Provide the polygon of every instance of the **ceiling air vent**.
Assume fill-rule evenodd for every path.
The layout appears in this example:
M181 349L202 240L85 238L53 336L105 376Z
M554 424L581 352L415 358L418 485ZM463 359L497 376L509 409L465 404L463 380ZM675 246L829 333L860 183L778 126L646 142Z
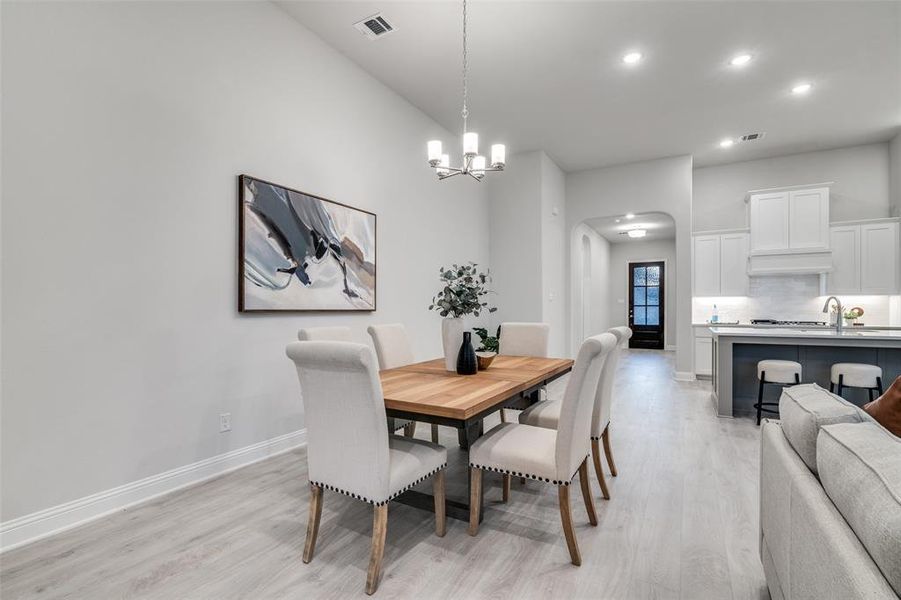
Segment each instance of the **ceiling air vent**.
M766 134L763 131L758 133L753 133L742 135L740 138L740 142L757 141L763 139Z
M354 24L355 28L366 36L368 39L373 40L384 36L395 31L394 26L380 13L371 16Z

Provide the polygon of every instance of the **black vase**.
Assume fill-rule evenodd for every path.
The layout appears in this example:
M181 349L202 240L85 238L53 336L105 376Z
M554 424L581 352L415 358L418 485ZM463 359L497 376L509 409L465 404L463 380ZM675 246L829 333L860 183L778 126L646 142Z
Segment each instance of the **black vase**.
M477 373L478 367L477 358L471 342L471 332L467 331L463 333L463 341L458 354L456 370L459 375L473 375Z

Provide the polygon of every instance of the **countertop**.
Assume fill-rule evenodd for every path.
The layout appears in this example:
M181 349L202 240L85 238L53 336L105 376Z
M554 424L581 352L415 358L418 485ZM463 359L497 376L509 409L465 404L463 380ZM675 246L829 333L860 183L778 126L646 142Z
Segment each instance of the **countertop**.
M780 328L776 327L756 328L725 326L727 327L710 327L713 337L740 337L781 338L794 338L819 339L833 341L844 339L864 339L878 341L901 341L901 330L847 328L840 334L833 328Z
M756 329L790 329L794 330L798 329L811 330L827 330L834 331L834 326L811 326L788 327L784 325L760 324L752 324L745 322L731 322L711 323L693 323L691 327L698 328L712 328L716 327L729 328ZM866 326L846 326L845 330L864 331L901 331L901 327L895 326L889 326L870 325Z

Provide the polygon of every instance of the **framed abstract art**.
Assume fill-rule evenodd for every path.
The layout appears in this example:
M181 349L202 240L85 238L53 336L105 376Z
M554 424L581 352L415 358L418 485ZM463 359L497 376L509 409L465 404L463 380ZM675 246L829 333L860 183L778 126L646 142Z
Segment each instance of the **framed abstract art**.
M246 175L239 176L239 312L308 311L374 311L376 307L376 214Z

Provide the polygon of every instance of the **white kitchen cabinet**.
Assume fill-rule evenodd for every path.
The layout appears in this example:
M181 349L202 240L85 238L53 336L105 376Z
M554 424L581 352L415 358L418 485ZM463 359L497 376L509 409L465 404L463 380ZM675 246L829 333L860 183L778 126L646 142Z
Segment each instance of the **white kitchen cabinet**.
M899 244L898 240L899 222L882 222L860 225L860 291L864 294L893 294L898 292L899 282Z
M859 294L872 295L895 294L899 292L901 263L899 244L899 221L890 219L881 219L877 221L841 224L830 227L830 242L833 258L833 270L826 275L824 292L828 294Z
M813 189L793 190L789 192L789 248L798 249L825 248L829 246L829 188L811 188Z
M720 235L700 235L693 238L693 288L695 296L720 296L721 281L720 274L721 269L720 256Z
M733 233L720 235L720 296L744 296L748 295L749 279L747 272L747 263L749 248L749 236L745 233Z
M769 190L757 192L751 192L749 197L750 253L764 253L781 250L802 250L829 248L829 187L808 187L794 186L781 190Z
M712 338L696 336L695 341L694 360L696 376L711 376L713 365L712 352L713 342Z
M789 247L789 192L782 192L753 194L750 199L750 215L751 249L757 251L784 249Z
M830 245L832 249L833 270L826 275L827 281L827 291L831 294L848 294L859 293L860 287L860 226L838 226L830 228Z
M748 254L748 234L744 232L733 232L729 233L697 235L693 237L693 296L746 296L748 292L747 258Z

